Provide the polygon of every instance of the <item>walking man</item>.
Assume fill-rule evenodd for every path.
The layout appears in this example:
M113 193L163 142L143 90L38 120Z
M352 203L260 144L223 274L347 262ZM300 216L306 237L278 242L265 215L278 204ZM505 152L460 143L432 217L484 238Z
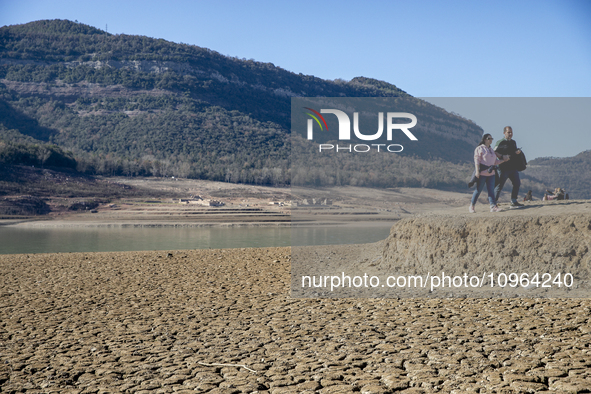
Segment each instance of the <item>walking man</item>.
M513 138L513 129L509 126L504 127L504 138L498 141L495 146L495 151L503 155L509 155L509 160L499 165L499 181L495 188L495 200L498 201L501 192L507 179L511 180L512 186L510 209L520 208L524 206L517 201L520 185L520 179L518 170L521 150L517 148L517 144Z

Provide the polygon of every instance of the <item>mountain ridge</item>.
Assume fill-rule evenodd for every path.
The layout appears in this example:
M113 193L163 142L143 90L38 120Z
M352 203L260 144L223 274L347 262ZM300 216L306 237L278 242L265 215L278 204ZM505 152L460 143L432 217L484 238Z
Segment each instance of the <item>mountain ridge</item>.
M366 77L358 77L348 81L330 81L285 70L272 64L224 56L210 49L137 35L113 35L87 25L65 20L54 20L0 27L0 120L0 137L9 142L19 135L35 139L32 143L49 143L71 152L78 162L79 170L90 174L176 176L236 182L267 184L288 184L290 180L290 97L402 97L417 100L392 84ZM426 109L445 119L444 129L423 136L421 149L408 148L394 167L385 170L394 174L401 165L417 174L410 184L423 184L424 166L414 159L447 161L457 164L470 164L474 148L483 130L472 122L425 103ZM450 187L464 185L464 170L454 170L445 183ZM408 185L409 179L394 179L394 186ZM454 134L454 130L462 130L463 136Z

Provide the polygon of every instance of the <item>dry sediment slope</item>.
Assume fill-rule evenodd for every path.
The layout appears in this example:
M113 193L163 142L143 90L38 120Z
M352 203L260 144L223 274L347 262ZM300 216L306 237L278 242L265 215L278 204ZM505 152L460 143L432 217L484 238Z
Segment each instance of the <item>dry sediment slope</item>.
M557 273L572 273L575 283L571 290L559 294L547 289L534 295L557 296L591 296L591 203L581 201L552 204L528 204L524 209L507 211L497 214L485 213L478 215L471 215L456 209L443 213L434 213L422 215L400 221L393 228L383 247L383 265L386 269L411 274L439 273L443 271L448 275L478 275L494 273L517 274L528 273L530 278L536 273L551 273L552 281Z

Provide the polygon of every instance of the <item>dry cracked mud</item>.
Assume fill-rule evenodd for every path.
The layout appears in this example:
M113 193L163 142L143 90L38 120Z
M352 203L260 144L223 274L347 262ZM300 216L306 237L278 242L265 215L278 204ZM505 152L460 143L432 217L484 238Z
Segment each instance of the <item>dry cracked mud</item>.
M195 392L210 393L373 393L468 392L507 393L538 392L588 392L591 387L591 303L590 299L296 299L289 296L290 270L290 248L284 248L185 251L14 255L0 256L0 386L3 393L29 392L100 393L114 392L149 393ZM240 366L207 366L200 363L244 365L257 373Z

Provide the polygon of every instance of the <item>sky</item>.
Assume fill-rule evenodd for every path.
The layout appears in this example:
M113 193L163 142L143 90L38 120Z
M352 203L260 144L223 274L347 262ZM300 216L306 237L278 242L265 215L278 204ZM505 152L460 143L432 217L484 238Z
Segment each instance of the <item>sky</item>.
M591 0L486 1L386 0L364 1L321 1L216 0L204 1L176 0L162 1L0 0L0 26L25 23L42 19L68 19L106 30L110 33L141 35L208 48L225 55L271 63L292 72L316 76L325 79L351 79L358 76L370 77L388 82L416 97L466 98L527 98L538 97L561 98L591 98ZM530 157L550 156L559 157L571 156L591 148L590 121L584 112L576 112L577 121L562 131L562 141L554 141L558 130L550 125L561 121L545 122L546 127L514 128L516 140L521 140L524 150L530 145ZM466 106L447 100L448 109L473 120L488 132L492 113L484 120L481 110L464 113ZM501 125L514 122L500 106L501 112L495 114ZM552 145L533 142L540 137Z

